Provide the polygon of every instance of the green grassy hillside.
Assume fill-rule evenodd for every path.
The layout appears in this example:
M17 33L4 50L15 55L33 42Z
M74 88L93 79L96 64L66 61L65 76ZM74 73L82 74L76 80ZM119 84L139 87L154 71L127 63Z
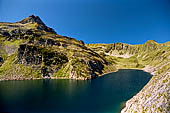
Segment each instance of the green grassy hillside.
M108 61L97 53L86 47L83 41L80 41L70 37L58 35L53 29L48 27L43 23L39 17L32 15L16 23L0 23L0 80L13 80L26 79L51 78L59 78L82 79L89 79L94 78L101 75L105 73L111 72L116 70L114 64L108 63Z

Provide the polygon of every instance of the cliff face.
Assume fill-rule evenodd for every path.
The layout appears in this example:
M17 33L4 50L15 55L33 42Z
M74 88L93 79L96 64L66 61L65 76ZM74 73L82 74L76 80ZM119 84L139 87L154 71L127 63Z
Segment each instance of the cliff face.
M15 23L0 23L0 80L31 79L41 78L45 77L56 78L84 79L91 79L103 74L104 73L114 71L116 70L114 64L108 63L105 59L95 52L90 49L86 47L83 41L79 41L73 38L62 36L56 33L53 29L46 26L38 16L31 15L23 20Z
M170 110L170 57L170 44L169 42L161 44L159 44L152 40L148 40L145 44L141 45L132 45L120 43L110 44L88 44L87 46L104 57L109 61L111 61L115 64L118 69L140 69L148 72L152 74L153 76L152 78L146 86L136 95L133 98L126 102L126 107L120 112L123 113L168 113Z

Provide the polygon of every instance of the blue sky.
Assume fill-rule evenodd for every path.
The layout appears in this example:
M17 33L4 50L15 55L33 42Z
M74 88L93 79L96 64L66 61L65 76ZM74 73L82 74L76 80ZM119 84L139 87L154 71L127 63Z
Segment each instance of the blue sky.
M0 22L14 22L22 19L32 14L40 16L44 23L53 28L54 28L57 33L65 36L69 36L77 39L82 40L86 43L111 43L120 42L134 44L140 44L145 42L148 40L154 40L160 43L167 42L165 41L170 41L170 0L0 0Z

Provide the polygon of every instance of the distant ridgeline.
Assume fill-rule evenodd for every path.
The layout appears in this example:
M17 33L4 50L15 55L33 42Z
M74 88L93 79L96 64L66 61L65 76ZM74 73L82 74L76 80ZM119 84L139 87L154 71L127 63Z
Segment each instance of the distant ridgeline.
M85 80L94 78L103 75L103 74L115 71L119 69L140 69L149 72L154 75L149 83L145 86L143 90L141 91L129 101L126 104L126 108L121 111L127 113L136 112L136 113L143 112L167 112L167 110L170 110L170 103L168 100L170 96L170 42L159 44L152 40L150 40L143 44L139 45L133 45L121 43L107 44L84 44L84 42L66 36L62 36L56 33L53 29L46 26L38 16L32 15L18 22L13 23L9 23L5 22L0 23L0 80L18 80L29 79L52 78L60 78L81 79Z

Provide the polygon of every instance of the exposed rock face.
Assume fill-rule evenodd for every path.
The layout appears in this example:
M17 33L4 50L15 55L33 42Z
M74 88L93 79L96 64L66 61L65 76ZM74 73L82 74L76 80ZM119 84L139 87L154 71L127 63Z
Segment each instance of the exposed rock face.
M33 64L37 65L42 63L42 55L41 54L35 46L27 46L26 44L24 45L20 45L19 49L18 50L18 63L28 65L33 65Z
M67 56L61 53L59 53L56 51L45 50L47 49L45 48L38 47L36 46L29 45L23 44L25 45L20 45L19 49L18 50L18 63L25 65L42 65L43 62L43 66L41 66L41 70L43 77L53 75L58 70L62 67L63 64L68 62L68 60Z
M123 55L126 55L124 54L131 56L136 55L140 55L145 52L156 50L164 45L162 43L162 45L155 42L156 41L150 40L145 43L146 44L140 45L131 45L123 43L119 43L107 44L87 44L87 46L91 48L94 51L98 53L103 53L107 55L114 56L119 57L117 56L123 57Z
M0 55L0 67L3 63L4 62L2 57Z
M30 15L30 16L26 18L23 20L22 20L18 22L24 24L29 23L39 23L37 24L45 25L42 21L38 16Z
M92 78L98 77L97 76L96 72L97 73L102 74L102 70L104 69L104 66L100 61L96 60L89 60L91 61L87 61L89 62L87 63L90 70L90 74Z
M47 32L51 32L55 33L55 31L51 28L47 27L43 22L38 16L36 16L32 15L28 17L23 20L22 20L17 23L26 24L33 23L31 24L37 23L38 24L37 29L39 30L43 30Z

